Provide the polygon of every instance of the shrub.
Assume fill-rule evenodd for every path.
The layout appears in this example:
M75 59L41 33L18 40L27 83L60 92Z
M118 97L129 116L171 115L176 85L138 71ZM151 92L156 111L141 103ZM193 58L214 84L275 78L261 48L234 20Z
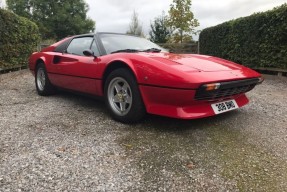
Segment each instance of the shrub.
M287 4L284 4L269 11L260 13L256 13L250 16L229 21L216 26L204 29L201 33L199 38L200 44L200 53L224 58L251 67L270 67L287 69Z
M27 61L30 54L36 49L40 39L40 36L38 28L36 24L23 17L18 16L6 10L0 9L0 24L1 22L0 29L0 68L9 68L27 65Z
M196 42L194 43L168 43L158 44L162 47L174 53L179 53L192 54L190 53L197 54L198 52L198 43Z

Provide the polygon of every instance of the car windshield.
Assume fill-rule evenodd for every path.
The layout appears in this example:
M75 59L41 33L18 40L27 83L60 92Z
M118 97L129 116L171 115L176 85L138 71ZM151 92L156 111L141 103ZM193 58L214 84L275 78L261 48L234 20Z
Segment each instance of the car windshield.
M99 36L107 54L109 54L119 52L137 52L141 51L150 52L168 52L167 50L148 40L144 38L127 35L117 34L100 34Z

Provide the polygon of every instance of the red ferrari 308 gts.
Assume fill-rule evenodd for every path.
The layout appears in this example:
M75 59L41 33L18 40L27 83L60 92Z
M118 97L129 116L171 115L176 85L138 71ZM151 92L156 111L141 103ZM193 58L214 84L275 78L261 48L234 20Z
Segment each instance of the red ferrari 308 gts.
M245 94L264 80L260 74L248 68L226 60L210 56L191 54L174 54L143 38L128 35L111 33L98 33L81 35L66 38L38 52L32 54L29 60L29 67L35 77L35 83L38 94L44 96L53 94L57 88L62 88L91 95L103 97L112 117L116 120L126 123L138 122L147 113L183 119L193 119L211 116L239 108L247 104L248 100Z

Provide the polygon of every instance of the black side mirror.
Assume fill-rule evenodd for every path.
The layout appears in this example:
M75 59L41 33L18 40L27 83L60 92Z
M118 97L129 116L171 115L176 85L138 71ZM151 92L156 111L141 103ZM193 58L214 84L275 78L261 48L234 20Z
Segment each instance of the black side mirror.
M91 57L92 56L96 58L96 56L95 56L93 51L89 49L87 49L83 51L83 54L86 56Z

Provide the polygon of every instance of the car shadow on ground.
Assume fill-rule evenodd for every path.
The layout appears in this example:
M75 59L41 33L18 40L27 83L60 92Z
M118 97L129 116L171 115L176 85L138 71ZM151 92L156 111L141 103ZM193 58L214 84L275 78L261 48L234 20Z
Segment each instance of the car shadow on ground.
M125 125L124 128L138 129L136 128L147 130L159 131L172 132L179 132L188 130L193 129L203 129L208 126L209 127L214 125L223 123L229 119L237 116L242 111L237 110L231 111L215 116L197 119L188 119L190 120L170 118L157 115L146 114L144 118L140 122L132 124L123 124L114 120L113 119L113 123ZM69 100L78 106L82 106L84 108L93 108L97 111L101 111L106 117L112 119L110 116L106 106L105 105L103 98L80 94L72 92L64 91L59 91L56 97L64 99Z
M58 98L66 99L72 102L77 105L85 107L93 107L96 109L104 110L107 114L107 112L103 98L89 95L73 92L63 90L59 90L58 89L57 94L53 95L53 97L60 97Z
M146 115L145 119L142 121L141 125L147 127L148 129L148 126L152 126L157 129L161 130L163 128L168 131L184 131L190 129L197 129L202 127L211 126L215 124L219 124L230 118L235 116L239 113L241 112L237 111L230 111L230 112L222 114L216 116L208 117L197 119L183 120L185 119L177 119L166 117L159 116L155 115Z

